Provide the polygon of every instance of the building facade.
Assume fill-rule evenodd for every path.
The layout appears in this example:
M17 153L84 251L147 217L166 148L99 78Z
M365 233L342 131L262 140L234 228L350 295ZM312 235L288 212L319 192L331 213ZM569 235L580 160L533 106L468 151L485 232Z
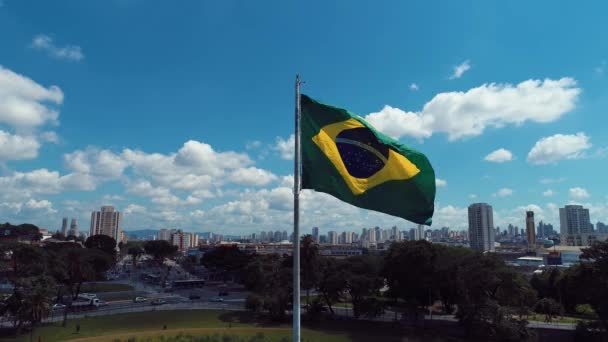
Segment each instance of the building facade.
M470 248L483 252L489 251L493 252L495 249L495 231L493 223L493 209L489 204L483 203L476 203L468 206L469 235Z
M97 235L104 235L112 237L117 241L121 241L122 231L122 214L119 212L114 210L114 207L110 206L103 206L100 211L96 211L92 212L91 217L90 236Z

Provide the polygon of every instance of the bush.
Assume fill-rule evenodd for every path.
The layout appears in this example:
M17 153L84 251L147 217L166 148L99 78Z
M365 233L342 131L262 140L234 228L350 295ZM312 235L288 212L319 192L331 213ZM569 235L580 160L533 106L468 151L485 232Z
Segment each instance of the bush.
M563 311L563 306L552 298L543 298L536 303L534 310L538 313L545 315L545 321L550 322L553 317L557 316L562 315Z
M255 313L257 313L261 311L263 306L263 299L259 296L254 294L250 294L246 299L245 306L246 309Z

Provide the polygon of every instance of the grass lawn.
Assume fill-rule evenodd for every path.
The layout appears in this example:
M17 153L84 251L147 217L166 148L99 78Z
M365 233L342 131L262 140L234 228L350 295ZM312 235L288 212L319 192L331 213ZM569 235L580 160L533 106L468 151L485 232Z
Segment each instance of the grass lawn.
M115 283L87 283L82 285L80 292L85 293L97 293L110 292L131 291L134 289L132 285L127 284Z
M574 317L562 316L557 316L559 317L554 317L551 321L551 322L556 323L569 323L576 324L580 321L585 319L583 319ZM535 314L533 315L529 315L527 319L529 321L534 321L545 322L545 315L539 314Z
M245 337L253 336L258 333L264 333L268 341L280 341L284 336L291 340L291 327L286 324L273 324L256 321L253 315L247 312L224 311L218 310L173 310L122 314L70 320L66 328L61 327L60 323L37 328L34 333L34 340L38 340L38 335L45 342L74 340L93 341L126 341L131 337L140 337L149 336L151 341L155 341L157 336L175 336L181 332L195 336L210 336L224 332ZM307 326L302 330L305 341L339 342L344 341L362 342L367 341L399 342L406 341L446 341L449 340L435 335L414 337L405 337L399 329L389 323L356 321L328 321L320 322L313 326ZM14 338L0 338L1 342L14 341L29 341L29 334ZM80 324L80 332L75 334L75 327ZM162 329L165 324L168 330Z

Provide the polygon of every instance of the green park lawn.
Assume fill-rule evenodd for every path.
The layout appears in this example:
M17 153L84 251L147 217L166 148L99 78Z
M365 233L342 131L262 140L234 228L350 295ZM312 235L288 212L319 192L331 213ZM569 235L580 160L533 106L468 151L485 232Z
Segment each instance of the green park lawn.
M82 285L80 292L85 293L97 293L112 292L131 291L135 288L129 284L113 283L87 283Z
M219 334L233 334L240 337L251 337L262 332L265 337L264 341L280 341L286 336L290 341L291 327L286 325L256 322L252 313L215 310L173 310L122 314L70 320L65 328L58 323L37 328L33 335L35 341L40 335L40 340L45 342L75 340L90 341L158 341L161 336L174 337L179 334L194 336L211 336ZM405 337L399 330L389 323L371 322L332 321L325 323L321 322L313 327L306 326L302 334L305 341L324 341L332 342L353 341L357 342L370 341L446 341L436 336ZM29 341L29 334L16 338L0 338L0 342L17 341ZM75 333L76 325L80 325L80 333Z

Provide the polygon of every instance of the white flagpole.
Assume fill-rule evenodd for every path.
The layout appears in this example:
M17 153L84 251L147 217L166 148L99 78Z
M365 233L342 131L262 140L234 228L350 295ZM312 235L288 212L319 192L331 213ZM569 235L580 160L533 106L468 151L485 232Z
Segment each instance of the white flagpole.
M299 196L301 188L301 165L300 128L301 116L300 93L300 77L296 74L295 95L295 140L294 171L294 222L293 245L293 334L293 342L300 342L300 254L299 212Z

